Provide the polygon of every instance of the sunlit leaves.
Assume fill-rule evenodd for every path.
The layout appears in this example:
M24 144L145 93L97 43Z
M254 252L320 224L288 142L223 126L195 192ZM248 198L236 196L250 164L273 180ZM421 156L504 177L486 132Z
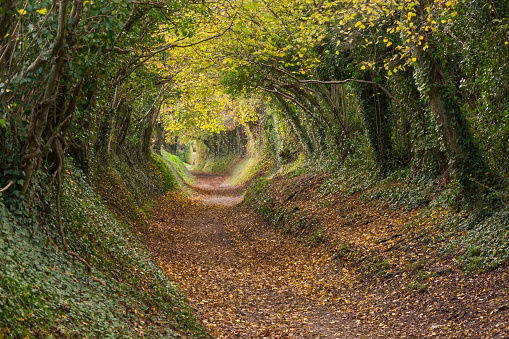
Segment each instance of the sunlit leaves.
M366 28L373 27L380 35L375 39L366 38L365 47L382 42L384 46L393 48L397 54L397 60L392 54L384 59L383 66L389 76L394 73L393 68L411 62L415 62L413 57L416 48L426 51L429 47L425 37L445 28L453 23L458 14L459 1L436 0L430 4L425 5L416 0L378 0L364 1L351 0L347 1L341 1L342 9L336 16L337 27L340 29L339 40L352 41L349 37L354 32L366 36L363 32ZM383 31L376 28L385 23L391 25ZM324 7L333 8L333 5ZM404 38L399 42L400 37ZM375 21L379 24L374 25Z

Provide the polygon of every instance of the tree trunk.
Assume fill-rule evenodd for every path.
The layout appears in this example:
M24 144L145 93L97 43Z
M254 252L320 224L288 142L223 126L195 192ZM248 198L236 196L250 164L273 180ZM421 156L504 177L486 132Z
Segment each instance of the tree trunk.
M26 162L25 167L25 180L22 191L23 195L26 195L34 172L39 160L38 156L41 150L41 137L47 125L47 121L50 107L55 100L59 82L60 71L67 60L61 50L64 43L67 26L67 18L68 0L61 0L60 3L58 24L57 35L50 49L50 58L57 56L53 64L48 75L45 89L40 102L36 106L33 111L31 116L27 139L26 152L21 161ZM43 51L28 68L28 72L34 72L40 67L47 62L45 53Z
M26 194L34 172L37 166L39 153L41 152L41 137L47 125L49 112L50 108L55 100L55 92L58 87L60 71L66 59L61 55L59 55L49 74L44 94L41 101L37 104L32 113L30 121L30 126L28 132L28 138L26 152L24 158L26 159L25 170L25 181L22 191L25 196Z
M367 84L359 84L358 87L360 94L360 101L362 108L362 112L366 127L370 143L374 151L376 164L384 178L390 171L392 164L393 146L392 148L391 137L392 128L390 111L389 106L389 99L385 93L379 91L375 85ZM374 81L372 76L368 71L364 75L364 80L369 81Z
M107 108L103 116L95 145L95 149L98 155L102 155L107 148L109 141L110 133L114 112L112 108Z
M481 193L485 185L492 184L490 179L488 166L483 159L466 120L456 99L458 92L456 86L447 79L442 63L427 52L419 52L419 66L416 73L418 82L424 83L425 93L429 101L432 112L448 154L449 161L467 199L471 199Z
M281 96L277 95L276 96L282 107L285 114L284 114L290 121L294 131L297 135L301 143L305 150L308 154L312 154L314 149L313 148L313 144L311 140L305 130L298 118L295 112L285 101Z
M151 113L147 117L147 124L143 131L142 140L142 155L148 158L151 153L152 139L152 135L158 118L160 109L160 105L157 107L153 107Z

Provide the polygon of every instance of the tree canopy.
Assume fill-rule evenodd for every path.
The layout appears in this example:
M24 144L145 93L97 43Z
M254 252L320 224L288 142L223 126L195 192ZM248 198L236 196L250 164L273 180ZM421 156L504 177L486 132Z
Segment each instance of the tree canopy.
M410 166L417 172L428 171L434 175L451 167L466 197L496 186L507 176L509 132L505 127L508 114L509 7L503 0L389 0L289 1L283 0L205 1L28 1L4 0L0 16L0 104L2 108L0 126L4 145L0 147L2 160L2 186L11 181L23 186L22 193L30 192L35 171L61 172L65 157L70 155L85 168L91 160L109 153L123 153L129 148L144 155L177 137L203 139L223 131L275 119L278 144L312 156L333 155L340 161L357 150L361 136L366 135L378 169L383 177L399 166Z

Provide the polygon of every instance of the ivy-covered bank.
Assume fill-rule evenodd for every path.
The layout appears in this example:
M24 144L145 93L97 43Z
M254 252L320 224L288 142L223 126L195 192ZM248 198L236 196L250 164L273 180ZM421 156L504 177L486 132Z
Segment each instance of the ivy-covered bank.
M337 166L335 159L324 160L313 159L303 162L296 161L291 167L269 168L256 175L257 179L251 182L244 196L244 203L262 216L277 229L310 245L322 245L336 252L336 257L345 264L363 268L365 272L372 272L379 261L386 263L388 271L410 270L412 261L424 260L430 265L420 265L431 272L435 261L464 272L477 273L506 267L509 260L509 205L485 204L475 209L470 206L459 206L457 197L460 193L459 185L448 176L417 176L407 169L393 170L391 175L381 179L376 171L374 157L368 161L358 154L347 156L342 166ZM506 201L507 197L501 194L499 198Z
M36 195L32 201L25 201L17 191L5 191L0 197L0 338L42 337L47 338L85 337L94 338L204 338L208 337L178 288L170 282L142 244L136 230L148 216L146 203L167 190L175 187L177 180L172 173L177 173L166 159L154 155L149 162L135 162L130 165L123 159L112 159L94 167L89 176L70 162L66 165L61 197L63 233L69 250L75 252L92 267L92 275L88 276L86 266L75 256L66 254L57 220L55 199L41 199ZM123 215L125 220L136 220L129 224L115 216ZM48 189L44 194L53 195L52 190Z

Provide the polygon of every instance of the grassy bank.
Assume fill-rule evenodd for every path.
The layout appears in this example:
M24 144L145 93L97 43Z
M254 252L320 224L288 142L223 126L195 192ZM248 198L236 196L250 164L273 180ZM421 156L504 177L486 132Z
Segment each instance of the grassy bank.
M166 160L166 167L171 171L172 177L176 178L176 187L180 189L186 185L194 184L194 179L187 169L186 164L177 156L169 153L163 150L161 154L162 159Z

